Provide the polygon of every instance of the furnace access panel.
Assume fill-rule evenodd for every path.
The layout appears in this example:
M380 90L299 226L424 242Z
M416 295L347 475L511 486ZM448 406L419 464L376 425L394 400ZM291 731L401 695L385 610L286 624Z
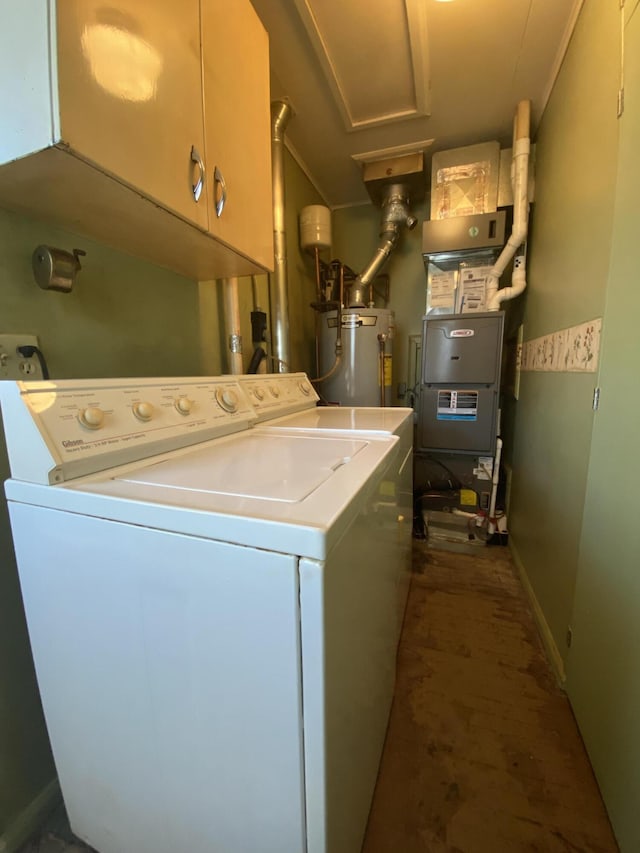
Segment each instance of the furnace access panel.
M496 441L504 312L457 315L428 315L423 318L421 395L417 432L417 451L442 451L494 455Z

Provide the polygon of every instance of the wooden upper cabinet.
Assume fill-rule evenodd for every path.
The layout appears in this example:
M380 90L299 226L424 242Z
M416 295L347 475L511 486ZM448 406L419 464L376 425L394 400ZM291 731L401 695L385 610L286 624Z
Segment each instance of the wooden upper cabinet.
M226 243L271 270L274 262L271 162L270 144L265 145L265 139L270 140L269 52L268 37L249 0L202 0L201 11L204 92L205 146L208 177L209 225L211 232Z
M106 5L103 0L61 0L56 6L60 140L85 159L137 189L146 196L207 229L208 221L205 193L197 203L192 188L199 178L199 166L191 158L204 157L204 138L202 102L199 0L120 0Z
M33 214L196 279L247 275L273 268L268 38L249 0L53 0L23 0L6 15L0 32L0 109L4 118L0 139L0 205ZM215 211L225 183L226 203Z

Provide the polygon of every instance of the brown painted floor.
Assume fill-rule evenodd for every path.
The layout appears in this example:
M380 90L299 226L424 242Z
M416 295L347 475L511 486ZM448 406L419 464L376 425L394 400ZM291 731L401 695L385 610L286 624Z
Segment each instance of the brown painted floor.
M363 853L542 853L613 853L618 850L567 697L558 687L547 661L523 590L506 547L483 548L479 555L469 556L431 550L423 543L414 541L414 573L399 654L398 680L389 729Z
M425 543L414 542L414 574L400 649L397 690L363 853L614 853L618 850L566 696L557 686L545 658L528 605L506 548L487 548L472 556L429 550ZM22 853L80 853L89 849L73 839L61 811Z

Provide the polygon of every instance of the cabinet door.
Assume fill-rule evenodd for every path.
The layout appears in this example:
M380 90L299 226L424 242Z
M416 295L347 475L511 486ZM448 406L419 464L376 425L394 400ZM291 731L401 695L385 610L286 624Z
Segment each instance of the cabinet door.
M272 206L268 37L249 0L202 0L202 36L204 80L205 144L208 174L207 189L210 229L219 239L266 268L273 269L273 221ZM220 211L223 191L227 197Z
M199 0L117 0L107 5L101 0L59 0L57 7L57 46L61 141L83 157L165 207L207 230L208 224L205 191L196 203L193 188L199 178L199 167L191 158L204 155Z

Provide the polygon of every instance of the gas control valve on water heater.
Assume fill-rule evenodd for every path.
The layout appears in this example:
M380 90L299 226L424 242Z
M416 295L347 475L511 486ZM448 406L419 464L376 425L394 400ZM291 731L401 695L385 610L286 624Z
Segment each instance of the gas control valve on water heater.
M422 374L416 450L470 454L493 456L496 448L504 311L461 315L428 315L423 318Z

